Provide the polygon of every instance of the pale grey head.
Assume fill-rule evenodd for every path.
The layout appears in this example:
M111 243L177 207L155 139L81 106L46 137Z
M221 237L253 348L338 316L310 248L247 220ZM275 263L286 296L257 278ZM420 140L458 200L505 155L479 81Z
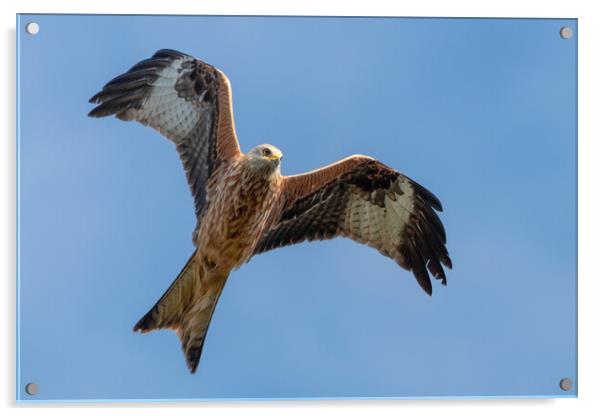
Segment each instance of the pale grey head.
M254 169L270 174L276 172L280 173L280 165L283 154L277 147L269 144L261 144L250 150L246 155L249 162L249 166Z

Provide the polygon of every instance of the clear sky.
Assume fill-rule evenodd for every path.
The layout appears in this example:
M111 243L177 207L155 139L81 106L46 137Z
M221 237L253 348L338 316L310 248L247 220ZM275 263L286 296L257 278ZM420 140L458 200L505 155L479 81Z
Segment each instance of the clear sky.
M562 377L576 378L576 20L338 18L25 16L19 21L19 278L18 395L25 400L161 399L538 395L575 395L557 388ZM431 299L421 291L411 274L371 249L343 239L293 246L260 255L231 275L214 315L197 374L188 373L176 335L170 330L138 335L130 329L166 289L193 251L191 236L195 223L192 199L174 146L151 129L113 119L88 119L88 99L110 79L161 48L174 48L198 57L222 69L232 82L237 130L243 151L266 141L284 150L283 174L292 174L316 168L354 153L370 154L416 180L440 197L453 265L447 288L436 283ZM27 382L38 382L41 391L32 398L21 392ZM27 21L38 21L41 30L35 37L23 33ZM561 25L572 25L574 37L568 41L558 36Z

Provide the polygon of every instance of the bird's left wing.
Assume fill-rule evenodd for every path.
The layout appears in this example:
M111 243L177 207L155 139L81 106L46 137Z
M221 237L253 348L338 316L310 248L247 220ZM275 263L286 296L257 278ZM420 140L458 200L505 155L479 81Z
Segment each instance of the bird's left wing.
M150 58L137 63L130 70L108 82L89 102L99 104L88 114L92 117L101 117L113 115L124 121L134 120L155 129L175 144L185 169L189 185L195 201L195 210L198 217L206 201L206 183L212 173L222 161L227 161L240 155L240 150L236 135L232 110L231 88L228 78L216 68L189 55L173 50L164 49L158 51Z
M344 236L374 248L414 274L421 287L430 295L432 290L429 274L446 284L446 276L442 265L451 268L452 264L446 248L446 232L435 210L442 211L440 201L428 190L404 175L369 157L357 155L347 158L328 166L305 174L285 177L280 204L272 222L256 246L255 254L276 248L305 241L332 239L338 236Z

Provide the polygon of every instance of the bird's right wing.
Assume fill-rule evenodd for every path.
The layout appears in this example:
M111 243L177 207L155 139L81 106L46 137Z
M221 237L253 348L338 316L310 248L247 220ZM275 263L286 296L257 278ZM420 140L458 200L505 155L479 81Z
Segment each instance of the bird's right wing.
M108 82L89 102L98 104L88 115L92 117L103 117L113 115L124 121L135 120L158 131L175 144L185 169L189 185L195 201L195 210L198 217L206 201L206 184L209 177L221 162L237 157L241 154L236 135L232 109L231 89L228 78L218 69L193 57L174 50L159 50L150 58L137 63L130 70Z

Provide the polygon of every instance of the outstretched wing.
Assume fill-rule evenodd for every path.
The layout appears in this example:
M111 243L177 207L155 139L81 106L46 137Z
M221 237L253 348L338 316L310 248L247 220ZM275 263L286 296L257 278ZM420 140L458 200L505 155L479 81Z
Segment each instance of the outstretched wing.
M436 212L442 210L439 200L429 191L402 174L367 156L352 156L318 170L284 178L280 211L255 248L256 254L280 247L305 241L332 239L338 236L344 236L374 248L414 274L421 287L430 295L432 290L429 274L446 284L446 276L442 266L451 268L452 264L446 248L446 232Z
M98 104L88 115L92 117L103 117L113 115L124 121L135 120L158 131L175 144L185 169L189 185L195 201L195 210L198 217L206 201L206 181L220 163L241 155L235 131L232 109L230 84L226 76L216 68L190 56L174 50L159 50L149 59L139 62L127 72L109 81L89 102Z

